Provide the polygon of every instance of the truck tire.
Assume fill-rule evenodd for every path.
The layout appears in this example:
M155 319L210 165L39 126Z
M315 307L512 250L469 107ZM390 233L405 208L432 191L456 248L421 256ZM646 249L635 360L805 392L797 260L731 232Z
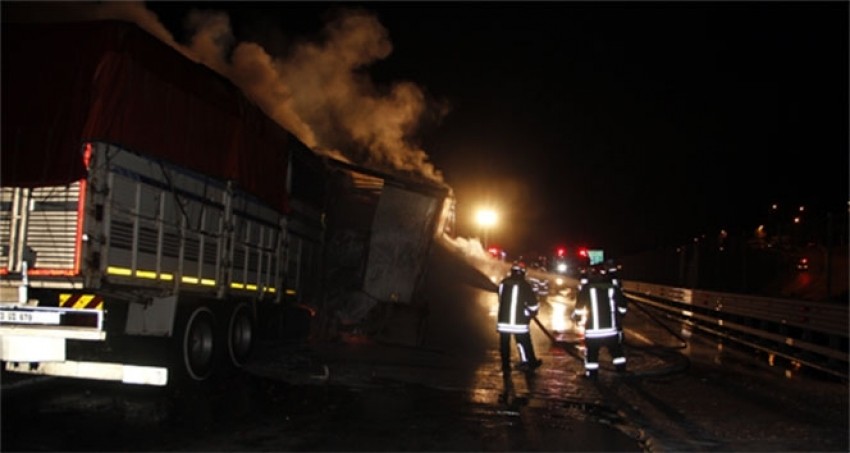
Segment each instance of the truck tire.
M248 360L254 346L255 326L251 308L247 303L241 302L230 312L225 339L228 355L229 365L235 368L242 368Z
M215 317L212 311L206 306L196 306L186 319L180 340L180 354L184 371L188 378L194 381L204 381L211 377L214 370L216 346L215 337Z

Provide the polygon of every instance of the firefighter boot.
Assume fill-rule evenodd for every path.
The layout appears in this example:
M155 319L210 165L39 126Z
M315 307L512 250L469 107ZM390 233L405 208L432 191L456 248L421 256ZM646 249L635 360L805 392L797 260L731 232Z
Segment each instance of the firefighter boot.
M542 365L542 360L538 359L534 359L536 360L520 363L516 368L522 371L529 372L534 371Z

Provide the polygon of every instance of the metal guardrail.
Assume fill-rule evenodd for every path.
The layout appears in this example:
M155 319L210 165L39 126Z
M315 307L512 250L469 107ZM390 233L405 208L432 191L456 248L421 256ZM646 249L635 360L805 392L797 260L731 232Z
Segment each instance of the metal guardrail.
M818 367L824 362L836 362L843 366L845 377L848 360L848 305L844 304L773 298L679 288L639 282L624 282L624 289L631 298L686 319L711 332L734 332L743 336L733 339L750 344L744 337L759 340L773 345L772 350L768 347L760 347L795 360L801 360L800 354L787 351L807 353L809 357L802 358L808 364Z

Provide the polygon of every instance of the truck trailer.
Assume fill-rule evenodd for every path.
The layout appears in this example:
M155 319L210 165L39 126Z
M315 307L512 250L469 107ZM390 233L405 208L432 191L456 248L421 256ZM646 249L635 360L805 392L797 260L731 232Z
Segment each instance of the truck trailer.
M228 80L131 24L117 20L51 24L3 24L2 169L0 184L0 360L5 371L162 386L173 383L202 381L243 367L260 336L275 340L313 333L323 338L340 323L394 340L419 343L428 305L418 295L434 239L447 228L447 207L453 206L449 187L410 174L401 176L318 155L263 113Z
M232 83L201 64L192 61L133 24L116 20L50 24L4 24L2 32L2 179L0 183L0 358L6 371L163 386L176 381L203 381L221 372L243 366L256 342L257 312L298 296L298 281L317 281L291 269L301 270L299 251L322 241L315 209L301 209L310 215L290 223L292 156L311 151L257 108Z

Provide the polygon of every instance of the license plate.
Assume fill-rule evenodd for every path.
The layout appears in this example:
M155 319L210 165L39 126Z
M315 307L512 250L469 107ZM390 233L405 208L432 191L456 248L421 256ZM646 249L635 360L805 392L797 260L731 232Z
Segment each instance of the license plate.
M14 311L7 310L5 311L0 311L0 323L38 324L45 324L56 325L60 324L60 313L56 312L36 311L22 311L18 310Z

